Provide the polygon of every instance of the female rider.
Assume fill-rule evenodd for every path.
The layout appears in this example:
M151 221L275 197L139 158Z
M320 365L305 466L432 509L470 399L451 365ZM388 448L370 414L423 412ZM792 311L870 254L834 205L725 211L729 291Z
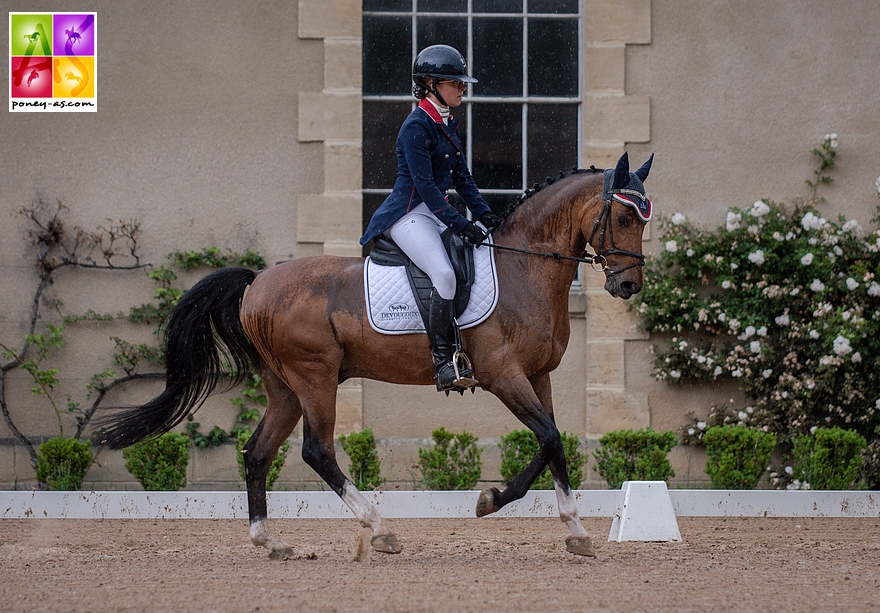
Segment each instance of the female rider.
M433 285L430 302L427 333L431 346L438 392L476 386L472 370L460 371L457 380L453 361L454 343L453 304L456 288L456 277L439 234L448 228L474 244L482 243L503 220L492 212L479 192L467 166L457 131L458 120L450 116L450 109L460 106L467 83L477 83L466 72L466 62L458 50L446 45L432 45L419 53L413 67L413 94L421 102L402 124L396 143L398 175L392 192L373 215L360 242L362 246L382 233L390 237L431 280ZM459 213L448 201L446 193L451 186L461 196L467 207L483 226L485 230Z

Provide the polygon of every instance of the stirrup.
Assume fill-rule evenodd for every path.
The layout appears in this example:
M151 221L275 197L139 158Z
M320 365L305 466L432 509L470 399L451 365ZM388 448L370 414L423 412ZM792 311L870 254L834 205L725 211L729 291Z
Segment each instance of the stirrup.
M455 380L451 383L456 387L466 389L476 387L479 383L473 376L473 371L472 364L468 356L462 351L456 350L453 355L452 361L455 372Z

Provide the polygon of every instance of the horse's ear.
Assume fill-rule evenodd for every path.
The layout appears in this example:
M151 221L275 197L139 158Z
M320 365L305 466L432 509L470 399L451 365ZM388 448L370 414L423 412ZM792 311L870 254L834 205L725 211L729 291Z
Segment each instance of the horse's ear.
M629 168L628 153L624 152L618 162L614 172L614 176L612 184L612 189L621 189L629 182Z
M645 181L648 176L653 160L654 154L652 153L650 157L635 173L638 178L643 182Z

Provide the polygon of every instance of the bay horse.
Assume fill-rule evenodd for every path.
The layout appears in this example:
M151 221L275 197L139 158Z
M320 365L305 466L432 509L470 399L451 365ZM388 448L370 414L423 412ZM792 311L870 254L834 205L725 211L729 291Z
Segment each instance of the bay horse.
M358 376L398 384L433 385L433 364L426 334L382 335L369 326L364 287L364 258L317 256L289 261L259 272L243 268L224 268L201 279L174 307L165 332L167 374L165 391L143 406L126 408L103 419L102 440L116 449L169 430L204 402L227 374L230 363L241 379L255 367L264 381L269 405L244 450L251 542L267 548L271 558L286 559L293 556L292 547L274 537L268 527L266 475L277 450L303 419L303 458L343 500L368 532L373 550L394 554L402 550L392 530L340 469L333 448L338 384ZM591 258L606 274L605 291L626 300L642 289L642 235L652 207L643 188L653 157L631 174L626 153L613 170L573 170L527 191L493 234L493 240L507 250L496 251L499 297L496 309L484 323L461 332L462 343L471 357L480 388L495 395L537 438L540 447L530 464L501 491L494 487L480 492L475 511L481 518L524 496L532 483L549 464L555 486L560 518L567 526L566 550L577 555L595 556L591 541L580 520L567 474L560 434L554 421L550 374L560 364L570 336L568 293L589 242L595 253Z

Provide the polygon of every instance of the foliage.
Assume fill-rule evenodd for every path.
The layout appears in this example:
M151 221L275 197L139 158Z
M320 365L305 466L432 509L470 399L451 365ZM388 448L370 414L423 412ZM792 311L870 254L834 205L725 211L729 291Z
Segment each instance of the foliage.
M817 428L810 433L797 436L793 442L792 489L837 490L854 489L858 484L863 459L862 454L867 444L865 439L856 432L839 428Z
M593 455L597 462L594 468L608 484L610 489L619 489L626 480L667 480L676 475L666 456L676 444L675 432L669 431L655 431L649 427L639 430L622 430L606 432L600 439L600 448L594 451Z
M665 350L656 349L655 376L672 385L730 380L739 384L747 399L746 406L715 407L715 415L704 421L711 423L742 423L776 433L783 445L790 445L790 439L817 426L851 429L873 442L880 427L880 371L871 367L880 357L880 232L865 233L855 220L828 220L818 210L817 187L830 185L838 137L830 133L813 153L819 163L812 182L813 197L784 203L763 199L744 210L732 207L723 226L712 232L698 228L679 213L661 222L661 252L647 258L644 288L634 303L648 331L668 336ZM870 482L880 486L880 462Z
M500 470L502 479L506 484L524 471L529 462L533 459L539 448L537 438L531 430L521 428L501 437L501 463ZM572 489L578 489L583 479L583 469L587 456L578 451L580 440L576 435L562 432L561 437L570 485ZM533 483L530 489L541 490L554 489L552 477L548 466Z
M768 466L777 440L776 434L741 425L712 426L707 430L703 437L708 457L706 472L709 475L712 487L718 489L754 489Z
M80 490L86 473L94 458L89 443L80 441L73 438L57 437L46 440L39 447L37 470L37 480L49 489L57 491Z
M168 432L157 437L136 443L122 450L126 470L138 480L146 491L176 491L185 487L187 482L187 475L186 471L189 460L190 438L180 433Z
M422 482L428 490L469 490L475 487L481 475L482 466L481 451L476 444L478 439L472 434L466 431L458 434L449 432L442 427L432 431L433 449L418 449L419 460L418 466L422 474Z
M358 490L374 490L379 488L386 480L380 477L380 463L374 435L370 428L366 428L362 431L340 436L339 441L344 451L350 459L349 472Z
M291 447L289 441L285 440L280 447L276 456L270 465L266 480L266 486L268 490L272 490L275 482L279 476ZM253 433L247 428L242 428L237 430L236 437L237 462L241 479L246 481L246 471L244 461L244 447L251 437Z

